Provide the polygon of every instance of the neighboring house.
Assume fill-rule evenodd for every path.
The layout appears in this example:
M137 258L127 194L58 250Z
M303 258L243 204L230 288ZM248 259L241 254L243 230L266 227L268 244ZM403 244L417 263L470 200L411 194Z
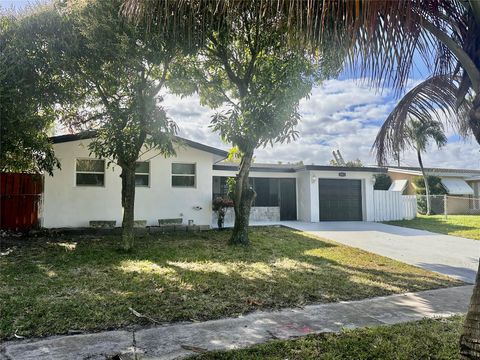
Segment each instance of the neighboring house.
M254 164L250 172L251 182L257 193L251 219L259 221L298 220L311 222L343 220L375 221L374 186L374 175L387 170L374 167L339 167L333 166ZM176 156L165 158L152 150L142 155L137 168L136 183L135 220L147 220L147 225L158 225L158 219L182 218L184 223L192 222L199 225L212 225L212 198L226 194L226 178L235 176L238 164L221 162L229 155L225 151L181 138L176 138ZM55 152L61 163L61 169L55 170L53 176L45 176L42 216L42 225L47 228L64 227L86 227L93 220L115 220L120 227L122 218L120 168L104 159L97 159L89 155L88 144L92 140L75 134L52 137ZM234 219L230 210L230 220Z
M480 212L480 170L464 169L430 168L425 168L426 174L430 176L438 176L449 197L448 202L448 212L452 214L457 213ZM416 194L416 190L413 179L418 176L422 176L420 168L414 167L388 167L388 174L392 180L391 190L402 191L403 194L410 195Z

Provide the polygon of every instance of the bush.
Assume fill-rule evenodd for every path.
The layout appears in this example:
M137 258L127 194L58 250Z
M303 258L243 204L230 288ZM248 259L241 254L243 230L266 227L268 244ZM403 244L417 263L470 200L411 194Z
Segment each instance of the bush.
M445 189L441 183L441 178L436 176L427 176L427 180L430 188L431 210L432 215L437 214L444 214L444 201L443 197L446 193ZM412 179L415 186L417 195L424 195L422 196L417 196L417 200L418 212L421 214L426 214L427 211L426 192L423 176L418 176Z
M390 187L392 183L392 181L389 175L385 174L378 174L374 175L375 179L374 190L388 190Z
M213 200L212 205L212 210L216 212L223 210L229 207L233 207L233 202L231 199L227 198L219 197L217 197Z
M223 229L224 225L224 220L226 212L228 207L232 207L233 205L233 201L229 198L217 197L213 200L212 205L212 210L217 213L217 224L219 229Z
M441 178L437 176L427 176L427 180L429 185L430 191L430 195L443 195L447 193L445 189L441 183ZM424 182L424 180L422 176L418 176L413 178L413 182L414 184L416 189L416 193L419 195L425 195L426 193Z

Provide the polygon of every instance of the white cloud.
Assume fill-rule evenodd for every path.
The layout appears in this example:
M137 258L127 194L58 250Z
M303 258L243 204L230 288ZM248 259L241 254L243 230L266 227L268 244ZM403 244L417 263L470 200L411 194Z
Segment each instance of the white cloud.
M348 80L328 80L320 87L314 89L309 99L302 100L301 107L302 120L298 127L301 136L297 141L287 144L276 144L273 148L257 149L256 154L256 162L292 162L302 160L307 164L327 164L332 157L331 152L335 149L340 149L345 159L360 159L366 164L374 164L375 160L370 151L376 135L381 124L395 104L391 91L376 92L360 82L348 78ZM213 146L227 149L231 146L222 142L217 134L209 129L210 118L216 111L200 105L198 96L190 96L183 99L172 95L165 95L165 104L168 114L179 124L181 136ZM425 165L435 167L470 167L480 168L480 146L473 141L453 141L440 151L432 146L424 156ZM404 165L417 166L415 154L411 152L404 155ZM448 136L453 135L452 131L447 129Z

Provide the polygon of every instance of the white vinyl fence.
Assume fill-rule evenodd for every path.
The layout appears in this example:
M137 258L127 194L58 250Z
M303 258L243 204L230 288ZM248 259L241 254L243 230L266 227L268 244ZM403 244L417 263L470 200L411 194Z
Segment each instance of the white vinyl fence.
M403 195L398 191L394 191L374 190L375 217L374 221L385 221L409 219L415 218L417 211L417 200L415 195Z

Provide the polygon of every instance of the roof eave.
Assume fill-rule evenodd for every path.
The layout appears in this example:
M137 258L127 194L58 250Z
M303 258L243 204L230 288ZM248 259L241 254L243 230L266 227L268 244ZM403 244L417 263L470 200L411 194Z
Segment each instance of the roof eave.
M228 152L223 150L206 145L190 140L178 136L174 136L174 141L181 143L185 143L186 145L199 150L214 154L221 158L217 162L222 160L228 157ZM63 143L94 138L96 135L96 131L89 131L83 133L62 135L50 137L50 139L54 144Z

